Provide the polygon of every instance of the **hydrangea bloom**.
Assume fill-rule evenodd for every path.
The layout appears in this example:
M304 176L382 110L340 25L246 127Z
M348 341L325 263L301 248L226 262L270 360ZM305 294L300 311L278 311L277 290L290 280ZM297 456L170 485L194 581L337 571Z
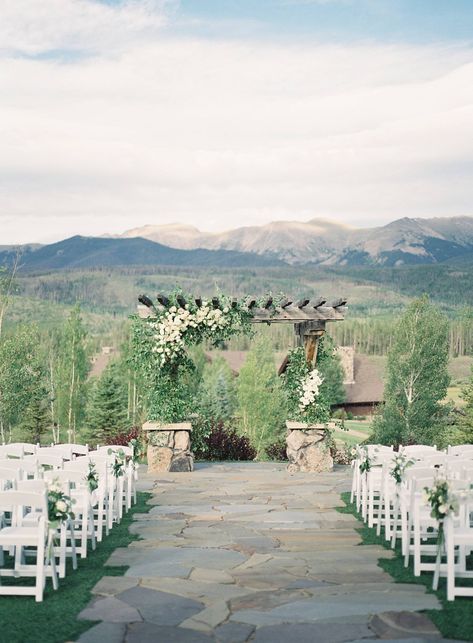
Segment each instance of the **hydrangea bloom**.
M314 403L319 393L319 388L323 381L323 379L317 369L314 369L307 374L301 384L301 394L299 402L299 410L303 412L311 405Z
M168 362L172 361L182 353L184 346L184 335L191 329L212 332L222 329L229 324L229 320L225 315L230 311L226 306L223 310L211 307L208 302L204 301L194 314L188 307L182 308L171 306L161 319L153 324L155 344L151 350L157 354L159 366L163 366Z

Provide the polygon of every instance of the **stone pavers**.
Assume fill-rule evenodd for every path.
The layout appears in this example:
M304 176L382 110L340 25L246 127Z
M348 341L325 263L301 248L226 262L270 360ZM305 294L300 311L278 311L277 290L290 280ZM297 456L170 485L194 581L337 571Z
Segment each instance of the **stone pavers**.
M379 639L427 641L442 640L435 626L419 611L440 608L435 596L426 592L424 586L396 584L377 564L378 558L392 556L391 552L376 546L359 547L358 522L353 516L337 512L341 492L347 488L349 473L344 467L327 474L288 474L283 465L268 463L227 463L198 466L193 473L159 473L155 479L145 478L153 489L150 514L137 515L131 530L143 537L125 549L116 549L107 564L130 566L124 577L104 577L94 588L95 598L79 617L102 622L81 636L81 642L144 643L155 640L165 643L247 643L276 643L290 641L323 643Z

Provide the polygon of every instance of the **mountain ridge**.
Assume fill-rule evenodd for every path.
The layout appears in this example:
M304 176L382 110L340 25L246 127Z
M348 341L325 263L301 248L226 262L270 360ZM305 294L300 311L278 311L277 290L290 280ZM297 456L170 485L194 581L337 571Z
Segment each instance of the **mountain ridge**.
M427 219L403 217L385 225L371 228L357 228L320 218L313 218L306 222L294 221L275 221L258 226L246 226L215 233L203 232L195 227L182 224L150 225L126 231L117 237L124 238L143 237L172 247L190 249L203 248L217 250L221 249L275 256L285 262L292 264L314 263L322 265L334 265L369 264L394 265L441 262L473 251L473 217L438 217Z
M405 217L381 226L370 228L355 228L325 219L312 219L306 222L296 221L275 221L262 225L247 226L216 233L203 232L194 226L183 224L150 225L134 228L119 235L110 234L99 237L74 236L52 244L25 244L22 248L21 267L23 271L71 269L97 267L152 265L238 267L262 267L280 265L341 266L379 266L392 267L462 261L473 261L473 217L446 217L426 219ZM16 246L0 246L0 265L10 262L16 251Z

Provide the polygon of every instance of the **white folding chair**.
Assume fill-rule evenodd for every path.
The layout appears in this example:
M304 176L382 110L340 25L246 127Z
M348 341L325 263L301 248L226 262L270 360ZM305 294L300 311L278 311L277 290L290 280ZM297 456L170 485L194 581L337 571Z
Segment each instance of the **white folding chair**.
M96 540L102 543L104 527L107 536L109 532L109 523L113 520L112 509L109 505L108 478L109 474L108 470L109 464L108 459L102 460L102 462L94 462L98 476L98 487L91 496L92 508L94 523ZM79 472L83 480L86 480L89 470L89 464L93 461L88 457L81 457L73 461L65 463L64 471L74 473Z
M75 542L75 548L82 558L87 558L88 541L90 538L93 551L96 547L96 541L92 506L93 500L84 475L82 471L72 471L67 469L60 471L51 471L45 473L45 479L51 481L58 481L61 486L68 489L68 494L74 502L73 508L74 516L73 524L74 528L74 541L79 540L79 547Z
M34 595L37 602L42 602L47 575L51 576L54 590L58 587L57 571L48 528L47 498L46 493L35 493L11 490L0 492L0 506L8 506L12 515L11 526L3 527L0 531L0 549L15 548L15 565L13 569L0 569L0 576L7 576L17 578L32 576L36 578L35 586L0 585L0 595ZM36 551L36 558L35 563L26 563L25 549L34 547ZM39 518L35 522L25 520L27 514L26 509L39 513Z
M56 530L52 530L50 524L48 527L52 536L52 546L55 556L59 561L57 568L59 578L64 578L66 574L66 559L69 555L72 560L73 569L77 570L77 557L76 552L74 526L73 521L69 519L63 522ZM27 480L18 482L17 487L19 491L38 493L48 492L48 480ZM31 512L25 519L25 521L32 521L36 520L38 516ZM69 487L66 485L63 489L66 495L70 495Z

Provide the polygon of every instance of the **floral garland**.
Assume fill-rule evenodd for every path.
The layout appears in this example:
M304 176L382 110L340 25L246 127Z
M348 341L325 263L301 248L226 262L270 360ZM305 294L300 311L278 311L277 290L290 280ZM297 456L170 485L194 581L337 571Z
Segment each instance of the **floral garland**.
M155 358L155 364L159 369L183 359L187 346L201 343L206 340L217 342L249 329L248 325L251 318L251 312L246 309L243 302L231 301L225 297L219 297L217 305L203 299L200 306L193 303L179 304L177 300L182 300L179 292L170 297L171 305L167 307L163 306L156 308L156 316L148 319L149 329L151 333L151 351Z
M49 529L57 529L62 523L75 518L72 508L72 505L76 502L64 493L58 480L57 479L49 483L47 493Z
M97 470L94 462L89 462L88 467L88 472L85 479L88 485L89 491L92 493L98 488L99 484L99 478Z
M121 449L115 452L111 449L107 450L108 455L114 455L114 459L111 468L112 473L114 477L118 479L118 478L123 476L125 472L126 456L123 450Z
M312 368L307 362L305 351L301 346L289 352L287 370L283 375L288 403L288 419L309 423L326 423L330 418L330 405L321 391L321 386L324 380L318 368ZM320 352L323 357L323 351Z
M414 464L416 460L408 459L406 454L399 453L393 458L392 463L392 469L390 469L390 474L398 485L402 483L404 479L405 470L410 466Z
M359 448L359 460L360 458L359 466L359 470L361 474L368 473L371 469L375 461L375 457L371 457L370 458L368 448L365 446Z

